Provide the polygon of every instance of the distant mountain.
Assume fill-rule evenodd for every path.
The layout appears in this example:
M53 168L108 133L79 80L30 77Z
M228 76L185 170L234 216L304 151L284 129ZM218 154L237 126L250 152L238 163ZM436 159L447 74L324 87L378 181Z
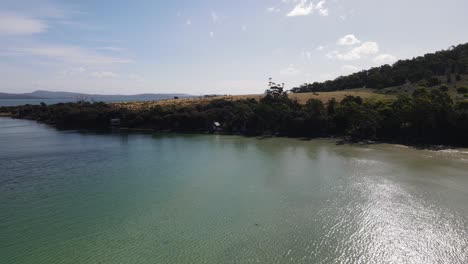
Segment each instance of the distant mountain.
M112 95L92 94L78 93L72 92L50 91L38 90L31 93L14 94L4 93L0 93L0 99L78 99L76 100L82 99L98 101L104 98L107 100L111 99L116 100L154 100L171 99L175 97L184 98L191 97L195 97L187 94L178 93L164 94L151 94L153 93L130 95Z
M14 94L4 93L0 93L0 99L45 99L43 98L34 96L25 94Z

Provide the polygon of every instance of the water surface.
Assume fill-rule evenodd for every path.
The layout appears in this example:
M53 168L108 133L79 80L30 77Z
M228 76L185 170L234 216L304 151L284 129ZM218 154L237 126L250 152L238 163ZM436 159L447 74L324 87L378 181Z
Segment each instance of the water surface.
M29 121L0 118L0 263L311 263L468 263L468 149L434 152L393 145L353 146L337 146L328 140L258 139L233 136L183 135L96 134L73 131L60 131Z
M76 102L80 100L80 98L48 98L44 99L0 99L0 106L17 106L29 104L32 105L40 105L42 102L48 105L52 104L65 103ZM147 96L141 95L143 96L105 96L97 97L92 99L88 99L88 101L95 102L105 102L107 103L126 102L150 101L167 99L171 99L173 97L167 96L158 98L154 96Z

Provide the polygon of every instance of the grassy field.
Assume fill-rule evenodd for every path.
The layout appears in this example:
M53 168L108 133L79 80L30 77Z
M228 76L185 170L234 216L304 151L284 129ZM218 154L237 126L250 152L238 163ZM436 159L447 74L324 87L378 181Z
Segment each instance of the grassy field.
M164 106L184 106L196 104L205 104L216 99L233 100L231 101L246 99L252 99L259 100L265 95L261 94L252 94L250 95L239 95L217 96L205 98L193 98L171 99L157 101L139 102L131 102L113 103L113 106L121 108L125 108L135 110L150 108L157 105ZM305 104L309 99L318 99L325 103L334 97L337 101L341 101L346 95L359 96L365 99L375 100L388 99L392 99L396 97L393 95L389 95L376 93L372 90L368 89L356 89L352 90L331 92L307 93L293 94L289 94L290 98L297 101L301 104Z
M388 95L375 93L373 90L367 89L355 89L351 90L330 92L306 93L290 94L289 97L294 100L301 104L305 104L308 100L312 99L316 99L320 100L326 104L330 99L334 98L338 101L340 101L347 96L351 95L352 96L359 96L363 98L363 99L376 100L394 99L396 97L393 95Z
M385 88L380 90L368 89L353 89L340 91L330 92L307 93L289 94L289 97L301 104L305 104L309 99L318 99L325 103L334 97L337 101L341 101L346 95L358 96L370 100L390 100L395 99L398 94L412 94L418 85L413 84L401 85L403 86ZM205 104L215 99L234 100L251 99L260 100L264 95L262 94L252 94L248 95L233 95L193 98L170 99L157 101L137 102L131 102L113 103L112 105L116 107L137 110L150 108L157 105L164 106L171 106L178 107L199 104ZM454 81L451 83L447 83L446 79L443 75L438 78L442 81L442 85L448 86L448 92L454 101L466 100L465 95L456 93L457 88L462 87L468 87L468 75L464 75L460 81ZM437 86L429 89L436 89L441 86Z

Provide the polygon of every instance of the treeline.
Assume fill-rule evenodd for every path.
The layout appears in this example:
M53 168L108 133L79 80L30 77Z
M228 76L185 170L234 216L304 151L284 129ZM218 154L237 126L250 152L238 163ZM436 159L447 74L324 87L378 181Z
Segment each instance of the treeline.
M380 89L388 87L399 86L408 83L418 83L423 86L430 87L441 84L441 77L448 83L462 80L462 75L468 74L468 43L452 47L448 50L441 51L408 60L401 60L392 65L386 65L362 71L346 76L339 77L334 80L330 80L322 83L316 82L309 84L307 83L290 90L295 93L334 91L359 88L369 88Z
M121 127L150 129L157 131L192 132L207 132L212 130L214 122L219 122L224 133L252 135L272 135L298 137L342 136L352 141L373 140L411 144L442 144L462 146L468 146L468 101L454 103L448 94L438 89L417 89L412 96L402 95L395 100L385 101L367 101L359 97L349 96L340 102L333 99L325 104L318 100L313 99L302 105L288 98L284 92L271 92L259 101L253 99L236 101L214 100L206 104L183 106L157 106L143 110L119 109L105 103L89 103L85 102L50 105L11 107L2 107L0 111L13 113L15 117L33 119L65 128L109 128L111 119L120 118Z

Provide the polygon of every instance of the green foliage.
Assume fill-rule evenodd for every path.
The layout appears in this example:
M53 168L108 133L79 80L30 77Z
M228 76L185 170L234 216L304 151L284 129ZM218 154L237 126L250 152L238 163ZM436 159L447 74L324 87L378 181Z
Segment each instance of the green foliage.
M468 111L468 100L463 100L465 101L461 101L457 103L456 108L458 110L464 111Z
M461 87L457 88L457 93L460 94L467 94L468 92L468 88L464 87Z
M433 87L441 84L442 83L438 78L434 77L429 77L431 78L427 78L427 83L428 87Z
M364 103L361 97L347 96L340 103L336 110L336 114L332 117L336 127L336 132L348 136L353 140L372 139L376 137L379 116L372 104L368 103Z
M61 127L77 129L82 128L110 128L110 119L119 118L123 127L186 132L205 132L211 130L214 121L220 122L225 133L237 133L249 135L271 134L275 135L297 137L344 136L353 141L372 139L414 144L415 143L450 144L468 146L468 101L462 101L455 104L448 94L438 89L429 90L421 88L415 90L412 95L401 95L394 101L367 101L355 96L347 96L339 103L333 98L326 104L314 99L310 100L302 106L281 93L268 95L260 101L252 99L235 101L213 100L206 104L183 106L158 106L142 110L130 110L116 108L104 103L90 103L86 102L49 105L6 107L0 108L1 112L15 113L16 117L34 119Z
M401 60L392 65L386 65L359 72L346 76L339 77L332 81L328 81L320 83L316 82L311 84L306 83L290 90L295 93L308 92L312 92L333 91L360 88L374 88L379 89L396 86L403 85L409 82L414 84L421 82L421 86L432 87L441 84L440 79L434 76L447 76L447 82L451 83L451 78L450 74L456 74L456 81L461 81L461 74L468 74L468 43L454 47L450 49L426 55L409 60Z
M443 85L438 88L443 92L448 92L449 88L445 85Z
M272 78L269 78L269 82L268 87L269 87L265 92L266 95L271 97L275 97L286 96L287 94L284 90L284 83L280 84L275 84L277 83L272 82Z

